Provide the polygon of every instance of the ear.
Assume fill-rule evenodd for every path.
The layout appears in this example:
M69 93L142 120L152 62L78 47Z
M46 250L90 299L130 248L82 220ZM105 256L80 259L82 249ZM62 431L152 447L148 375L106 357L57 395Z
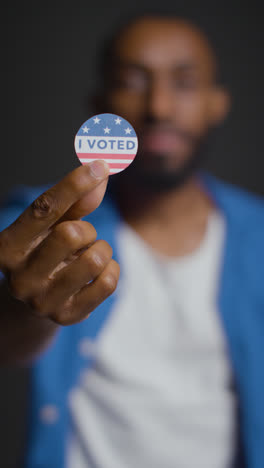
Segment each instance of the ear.
M211 125L213 126L221 124L226 118L231 108L231 97L229 93L225 88L220 86L216 86L212 91L210 109Z

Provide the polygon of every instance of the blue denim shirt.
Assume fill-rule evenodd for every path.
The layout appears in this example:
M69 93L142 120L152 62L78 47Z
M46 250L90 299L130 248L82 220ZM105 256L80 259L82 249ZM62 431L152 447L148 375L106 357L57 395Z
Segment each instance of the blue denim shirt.
M224 249L218 299L218 309L227 341L229 355L241 409L241 425L243 445L248 468L264 468L264 276L264 200L220 181L207 174L202 174L201 179L205 189L225 216L227 231ZM64 468L67 442L71 423L68 408L68 394L77 384L83 369L93 365L92 355L80 355L78 347L81 340L86 339L94 341L109 316L116 297L115 292L83 322L67 327L61 327L53 343L31 366L31 385L29 397L29 412L26 450L24 464L25 468ZM121 218L110 196L106 196L100 206L90 215L84 218L95 225L99 238L105 239L113 247L114 257L118 261L118 247L114 241ZM21 187L13 192L0 211L0 230L10 224L46 187ZM44 417L51 409L57 409L53 417Z

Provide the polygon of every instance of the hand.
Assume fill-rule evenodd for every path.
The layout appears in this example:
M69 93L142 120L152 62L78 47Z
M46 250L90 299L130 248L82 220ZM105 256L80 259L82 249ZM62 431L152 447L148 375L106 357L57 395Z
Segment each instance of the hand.
M0 268L6 275L11 294L31 307L33 313L41 317L47 317L56 323L62 325L70 325L81 321L115 290L119 276L119 266L112 258L112 249L105 241L101 240L96 241L97 234L94 227L89 223L80 219L98 207L102 200L106 189L109 172L108 166L102 161L97 161L88 165L82 166L74 170L57 184L38 197L17 219L13 224L0 233Z

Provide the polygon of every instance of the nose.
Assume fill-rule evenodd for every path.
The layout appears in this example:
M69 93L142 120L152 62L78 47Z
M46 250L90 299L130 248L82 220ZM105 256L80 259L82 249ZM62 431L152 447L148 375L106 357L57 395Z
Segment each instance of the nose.
M149 87L146 99L146 114L154 120L166 120L171 118L172 111L173 105L173 97L169 88L168 84L163 78L158 80L153 80Z

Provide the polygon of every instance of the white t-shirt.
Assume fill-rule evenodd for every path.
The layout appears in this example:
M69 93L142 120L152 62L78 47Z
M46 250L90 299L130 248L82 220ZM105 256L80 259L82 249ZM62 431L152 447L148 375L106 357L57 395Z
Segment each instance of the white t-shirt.
M217 309L216 302L225 229L224 217L215 211L209 218L207 230L201 245L194 253L176 258L167 258L155 252L126 224L120 229L118 243L123 276L116 293L118 297L116 304L94 347L95 365L83 374L77 387L71 392L69 403L73 423L68 445L67 468L230 468L234 450L235 406L234 396L230 390L231 372L226 350L226 345Z

